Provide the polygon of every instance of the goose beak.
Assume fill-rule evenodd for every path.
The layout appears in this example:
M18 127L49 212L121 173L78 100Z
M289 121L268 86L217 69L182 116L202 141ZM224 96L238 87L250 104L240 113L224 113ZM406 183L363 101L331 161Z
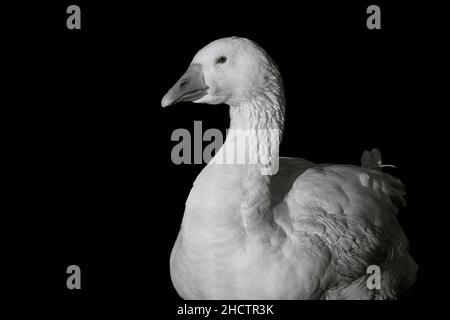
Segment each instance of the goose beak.
M183 101L194 101L199 99L207 94L208 87L205 83L201 64L191 64L186 72L166 94L161 101L161 105L163 108L170 105Z

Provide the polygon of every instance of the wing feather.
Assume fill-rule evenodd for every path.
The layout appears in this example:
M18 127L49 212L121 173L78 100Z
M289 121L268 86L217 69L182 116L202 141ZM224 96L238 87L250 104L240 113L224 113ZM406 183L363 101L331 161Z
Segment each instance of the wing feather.
M365 287L361 288L361 277L366 278L367 267L374 264L380 267L390 282L408 286L414 282L417 267L408 252L408 242L396 218L398 206L406 204L404 197L405 193L404 187L400 180L378 170L356 166L334 165L312 166L298 176L293 183L282 204L287 217L277 216L278 220L290 221L290 237L298 239L307 237L317 239L321 242L320 246L326 247L331 255L331 260L328 256L323 260L330 265L323 269L331 270L338 275L329 285L344 288L340 292L350 294L347 286L359 287L365 295L372 295ZM392 272L394 266L405 271L399 270ZM407 277L408 281L394 279ZM361 292L355 295L361 298ZM385 293L386 297L391 293Z

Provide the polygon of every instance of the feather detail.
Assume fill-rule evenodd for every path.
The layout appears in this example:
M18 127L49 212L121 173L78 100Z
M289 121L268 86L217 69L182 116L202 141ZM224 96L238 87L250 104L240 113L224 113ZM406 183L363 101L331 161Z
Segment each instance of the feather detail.
M375 148L370 151L365 150L361 158L361 166L363 167L381 171L383 167L391 167L396 168L396 166L388 164L383 164L380 150L376 148Z

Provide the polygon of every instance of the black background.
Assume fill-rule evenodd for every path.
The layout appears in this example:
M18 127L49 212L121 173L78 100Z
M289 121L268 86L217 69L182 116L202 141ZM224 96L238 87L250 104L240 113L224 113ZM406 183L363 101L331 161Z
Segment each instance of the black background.
M295 4L251 2L168 2L157 4L120 1L115 2L57 1L22 3L4 10L4 78L2 108L2 191L1 236L2 244L0 293L5 297L56 298L128 298L179 299L170 281L168 259L180 225L186 199L193 181L204 165L173 165L169 156L172 148L171 133L178 128L186 128L192 132L194 120L203 120L203 128L227 129L229 120L227 107L186 104L161 109L160 99L182 74L197 51L212 40L233 35L250 38L260 44L279 65L286 86L287 118L281 152L282 156L302 157L315 162L358 164L363 151L375 147L381 148L384 162L399 167L388 171L402 179L408 188L408 207L400 212L399 219L410 242L412 254L420 267L417 281L407 299L433 299L446 297L446 228L445 191L439 194L445 170L444 119L439 113L445 104L436 98L442 89L435 82L442 67L438 62L444 40L434 17L440 9L422 4L374 2L382 9L382 30L366 29L366 8L373 2L322 1ZM72 264L80 265L82 272L82 290L66 289L66 267ZM82 30L68 30L66 9L71 3L81 6Z

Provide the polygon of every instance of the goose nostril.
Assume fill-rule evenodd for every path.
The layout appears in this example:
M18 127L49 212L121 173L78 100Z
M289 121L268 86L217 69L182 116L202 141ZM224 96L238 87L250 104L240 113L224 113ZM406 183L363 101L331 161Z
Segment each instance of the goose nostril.
M182 89L187 85L189 81L188 80L184 80L184 81L180 83L180 89Z

